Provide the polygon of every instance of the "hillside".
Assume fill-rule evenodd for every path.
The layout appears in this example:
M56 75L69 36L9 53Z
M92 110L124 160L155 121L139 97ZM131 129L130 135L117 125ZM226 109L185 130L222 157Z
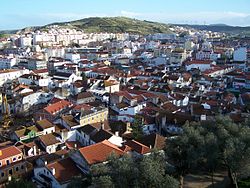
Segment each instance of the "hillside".
M246 27L232 26L227 25L223 24L204 25L179 25L178 23L178 26L190 27L196 29L202 30L206 30L216 32L221 32L231 34L250 35L250 27Z
M39 27L31 27L23 29L22 31L29 31L38 29L42 30L46 30L49 26L54 25L58 25L61 27L67 27L84 30L86 32L105 32L122 33L126 32L128 33L139 34L146 35L144 34L161 33L172 33L169 29L169 25L161 23L147 21L143 21L135 19L133 19L125 17L90 17L92 18L87 18L79 20L74 21L66 22L53 23L45 26Z

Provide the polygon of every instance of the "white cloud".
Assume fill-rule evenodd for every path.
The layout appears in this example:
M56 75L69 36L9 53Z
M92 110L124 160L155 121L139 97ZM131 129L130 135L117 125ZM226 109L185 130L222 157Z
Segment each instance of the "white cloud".
M143 14L135 12L126 11L122 10L121 12L121 16L130 17L135 17L143 15Z
M220 23L224 23L230 25L244 25L242 26L250 25L250 21L249 19L250 13L232 12L201 12L189 12L177 13L169 12L153 13L155 12L147 13L136 13L124 11L120 14L130 17L134 17L140 19L145 19L149 20L165 22L172 23L177 23L202 24L205 22L208 24Z

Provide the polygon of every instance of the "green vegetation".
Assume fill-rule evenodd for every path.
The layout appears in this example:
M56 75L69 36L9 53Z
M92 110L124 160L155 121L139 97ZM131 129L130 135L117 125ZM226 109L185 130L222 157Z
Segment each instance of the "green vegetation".
M191 123L184 126L183 134L175 139L168 140L166 151L166 153L170 160L176 168L176 172L180 179L180 185L183 185L183 177L193 170L200 170L202 169L210 173L213 185L213 174L219 167L227 170L229 178L233 187L238 187L238 180L250 177L250 128L248 122L243 125L234 124L229 117L221 116L217 116L214 121L201 123Z
M85 72L82 72L81 75L83 81L87 80L87 78Z
M136 115L134 119L134 121L131 126L132 130L131 133L132 131L132 138L136 140L139 140L143 135L143 129L142 131L143 126L142 117L138 115Z
M188 27L201 30L204 30L216 32L220 32L236 35L245 35L250 36L250 27L240 27L234 26L222 25L218 24L220 25L179 25L181 26Z
M9 34L0 33L0 39L3 38L5 38L9 36Z
M34 183L33 182L22 179L18 179L14 178L9 182L8 183L5 187L8 188L34 188L36 187Z
M34 30L38 29L40 30L44 30L48 29L48 27L53 25L57 25L63 28L67 27L68 28L74 28L78 30L84 30L85 32L92 33L108 32L117 33L128 33L146 35L144 34L163 33L173 33L169 30L169 26L166 24L154 22L137 20L138 19L133 19L125 17L90 17L92 18L87 18L79 20L68 22L53 23L42 27L33 27L23 29L23 31L30 30Z
M92 168L93 182L94 187L119 187L123 188L128 187L135 187L139 188L141 187L178 188L178 181L173 178L166 173L166 167L165 160L162 154L157 152L153 152L150 156L145 156L141 159L134 160L129 156L125 156L119 159L115 156L111 156L109 162L106 164L101 164L102 167L98 166Z
M249 188L250 186L250 178L248 179L246 179L239 181L239 188Z

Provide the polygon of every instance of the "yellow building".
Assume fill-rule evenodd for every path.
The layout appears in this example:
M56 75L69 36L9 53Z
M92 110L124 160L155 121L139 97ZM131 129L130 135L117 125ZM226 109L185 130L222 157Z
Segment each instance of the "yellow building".
M97 107L95 108L94 108L90 110L82 110L81 112L80 121L80 125L83 126L89 124L97 123L102 122L103 122L108 119L108 108L101 107Z

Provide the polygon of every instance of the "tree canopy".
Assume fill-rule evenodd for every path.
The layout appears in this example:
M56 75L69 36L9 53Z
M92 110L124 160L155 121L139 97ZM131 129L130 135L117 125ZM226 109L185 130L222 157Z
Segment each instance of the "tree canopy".
M250 127L246 124L235 124L228 116L216 116L213 121L199 122L200 123L193 122L184 126L182 135L178 136L177 138L168 140L168 144L166 149L166 153L168 157L168 160L172 162L181 180L184 175L190 172L190 170L205 167L213 176L213 172L220 166L222 166L228 170L228 174L231 181L234 186L237 187L237 182L239 178L245 178L250 176Z

